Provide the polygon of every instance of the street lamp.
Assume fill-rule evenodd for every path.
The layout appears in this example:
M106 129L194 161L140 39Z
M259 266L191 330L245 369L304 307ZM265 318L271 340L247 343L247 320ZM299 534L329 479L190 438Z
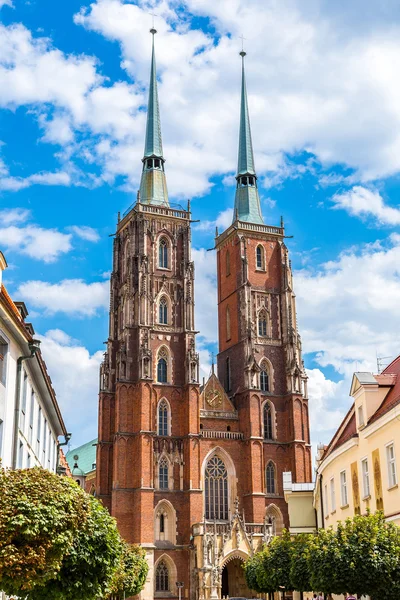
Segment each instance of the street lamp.
M181 591L184 586L184 582L177 581L176 584L176 586L178 589L179 600L181 600Z

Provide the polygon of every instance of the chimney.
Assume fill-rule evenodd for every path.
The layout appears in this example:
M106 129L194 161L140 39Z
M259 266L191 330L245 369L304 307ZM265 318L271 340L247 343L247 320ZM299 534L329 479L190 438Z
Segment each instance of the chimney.
M2 278L3 272L7 267L8 266L5 258L2 252L0 250L0 289L1 291L2 283Z

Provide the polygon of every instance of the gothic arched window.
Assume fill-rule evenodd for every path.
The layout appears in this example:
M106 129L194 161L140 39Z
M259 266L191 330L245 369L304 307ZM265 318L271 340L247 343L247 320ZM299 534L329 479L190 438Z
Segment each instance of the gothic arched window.
M258 245L256 249L256 268L259 269L264 269L264 250L263 246L259 245Z
M167 240L163 237L162 237L159 242L159 267L164 268L168 268L168 244Z
M226 252L226 276L230 275L230 253L228 249Z
M260 387L261 391L266 392L270 391L269 390L269 375L267 367L264 365L262 365L262 369L260 373Z
M226 311L226 339L227 341L231 339L231 327L230 310L229 306L227 306Z
M165 533L165 517L163 513L161 513L159 519L160 519L160 523L159 527L160 533Z
M163 400L159 403L158 414L158 435L163 436L168 436L168 406L167 401Z
M158 564L156 568L156 584L155 588L156 592L169 592L169 573L168 568L165 562L162 559Z
M264 438L269 440L273 439L273 429L272 412L271 405L267 401L264 406L263 413Z
M267 494L275 494L276 492L276 485L275 468L274 464L270 461L267 466L266 471L266 490Z
M205 472L205 509L206 519L215 520L228 520L228 474L224 463L218 456L214 456L208 460Z
M160 383L168 383L168 354L166 348L161 348L158 354L157 367L157 381Z
M168 463L167 459L164 457L160 460L159 465L159 488L162 489L168 489Z
M267 316L265 311L263 310L264 311L260 311L258 318L258 335L261 337L266 337L267 335Z
M162 324L168 324L168 304L167 300L164 296L160 299L159 306L159 323Z

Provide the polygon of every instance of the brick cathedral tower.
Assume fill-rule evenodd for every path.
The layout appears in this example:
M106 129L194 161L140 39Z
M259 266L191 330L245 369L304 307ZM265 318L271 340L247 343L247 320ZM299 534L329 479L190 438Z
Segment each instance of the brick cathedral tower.
M175 565L180 565L180 577L189 572L187 550L182 552L184 536L190 541L183 524L199 518L192 515L192 502L188 497L192 476L190 472L191 456L190 435L198 435L199 423L198 355L195 350L194 311L194 267L191 257L190 209L174 208L169 204L164 166L154 46L155 29L151 29L153 39L145 147L140 188L136 204L127 211L118 223L114 240L111 288L109 335L105 357L101 370L99 419L98 470L99 497L117 519L120 532L128 542L142 544L148 551L151 579L153 575L155 542L155 509L160 549L166 545L171 551L170 532L174 528ZM150 591L145 588L144 597L153 597L152 581ZM176 527L177 515L174 506L179 507L178 533Z
M283 222L280 227L265 225L261 211L254 160L247 97L244 62L246 53L242 50L242 72L241 107L237 182L233 223L226 231L216 237L218 284L218 312L219 336L218 373L226 391L238 411L242 431L248 442L243 449L246 463L252 467L246 471L245 496L243 503L247 515L256 523L265 515L265 493L277 494L276 503L282 512L287 524L287 511L281 489L283 471L291 471L294 482L311 482L311 452L309 434L307 380L301 354L301 343L296 320L295 296L293 289L291 266L286 246Z
M199 388L194 322L194 268L191 258L191 212L169 204L164 167L154 50L154 28L145 147L140 188L136 204L119 219L114 241L109 334L104 362L101 367L97 483L98 495L115 518L126 541L144 545L151 570L141 600L177 598L177 582L182 583L182 600L215 600L224 596L252 597L244 580L242 562L289 523L283 492L282 472L291 471L294 482L311 481L311 468L306 381L296 323L295 299L283 228L264 225L259 201L248 110L243 63L238 173L233 225L216 238L218 285L219 356L218 375L213 370L207 382Z

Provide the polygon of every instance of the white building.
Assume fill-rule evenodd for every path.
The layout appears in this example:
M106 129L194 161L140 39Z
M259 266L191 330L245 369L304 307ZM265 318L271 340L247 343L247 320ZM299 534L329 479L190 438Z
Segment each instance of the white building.
M35 339L32 325L25 321L28 313L23 302L13 302L2 282L2 276L7 264L4 256L0 251L0 456L3 467L18 468L27 468L39 465L54 472L57 468L59 448L58 436L68 436L45 363L40 352L39 341Z

